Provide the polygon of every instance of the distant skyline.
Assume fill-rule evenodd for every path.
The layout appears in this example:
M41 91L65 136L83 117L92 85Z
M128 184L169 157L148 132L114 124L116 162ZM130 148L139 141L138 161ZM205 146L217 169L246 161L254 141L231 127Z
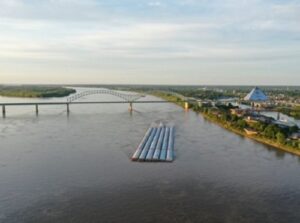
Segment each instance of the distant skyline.
M300 0L167 0L161 1L127 0L0 0L0 84L120 84L221 85L300 85Z

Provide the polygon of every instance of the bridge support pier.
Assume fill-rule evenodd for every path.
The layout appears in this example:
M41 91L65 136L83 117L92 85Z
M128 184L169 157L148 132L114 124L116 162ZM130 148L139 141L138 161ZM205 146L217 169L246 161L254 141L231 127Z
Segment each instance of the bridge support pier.
M4 118L6 115L6 110L5 105L2 105L2 114Z
M189 109L189 105L188 102L185 102L184 105L184 109L187 110Z
M69 103L65 104L67 105L67 112L69 115L70 112Z
M129 111L132 112L133 110L133 105L131 101L129 104Z
M37 105L36 103L35 108L36 115L38 115L39 111L38 104Z

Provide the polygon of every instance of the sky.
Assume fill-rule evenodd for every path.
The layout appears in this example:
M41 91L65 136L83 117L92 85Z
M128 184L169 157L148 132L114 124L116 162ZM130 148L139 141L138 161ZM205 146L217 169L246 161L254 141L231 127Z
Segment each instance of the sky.
M217 85L300 85L300 0L150 0L0 0L0 84L148 84Z

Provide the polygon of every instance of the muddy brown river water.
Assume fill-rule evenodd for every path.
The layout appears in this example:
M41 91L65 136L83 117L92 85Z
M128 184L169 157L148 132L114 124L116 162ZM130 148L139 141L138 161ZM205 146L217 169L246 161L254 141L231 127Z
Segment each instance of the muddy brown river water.
M207 121L192 111L187 112L172 104L136 104L133 113L128 113L128 104L112 104L108 105L71 105L71 114L67 115L64 106L51 107L47 106L41 107L39 116L35 116L34 108L8 108L6 119L0 118L0 223L54 223L145 222L197 222L214 223L221 222L256 223L261 222L296 223L300 222L300 161L299 157L277 150L231 133ZM162 121L173 123L176 127L175 147L176 157L174 163L147 163L131 162L130 158L150 124ZM88 100L120 100L113 96L107 95L88 96ZM0 98L1 101L22 101L25 99ZM155 100L155 97L147 96L145 100Z

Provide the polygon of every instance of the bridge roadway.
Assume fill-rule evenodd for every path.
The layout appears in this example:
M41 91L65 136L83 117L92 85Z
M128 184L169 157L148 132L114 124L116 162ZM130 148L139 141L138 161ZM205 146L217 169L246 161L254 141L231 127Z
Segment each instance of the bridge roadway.
M0 103L1 108L2 106L2 113L4 118L6 114L6 107L9 106L35 106L36 112L37 115L39 111L38 106L49 105L66 105L67 107L67 111L69 114L70 110L69 106L71 105L90 104L128 104L130 105L130 109L128 110L132 111L133 109L132 104L134 103L138 104L139 103L143 104L144 103L174 103L171 101L162 101L155 100L157 101L134 101L130 102L126 101L83 101L63 102L31 102L25 103L27 102L8 103Z
M0 103L0 106L17 106L42 105L58 105L75 104L104 104L123 103L162 103L173 103L170 101L135 101L131 102L125 101L76 101L72 102L27 102L7 103Z

